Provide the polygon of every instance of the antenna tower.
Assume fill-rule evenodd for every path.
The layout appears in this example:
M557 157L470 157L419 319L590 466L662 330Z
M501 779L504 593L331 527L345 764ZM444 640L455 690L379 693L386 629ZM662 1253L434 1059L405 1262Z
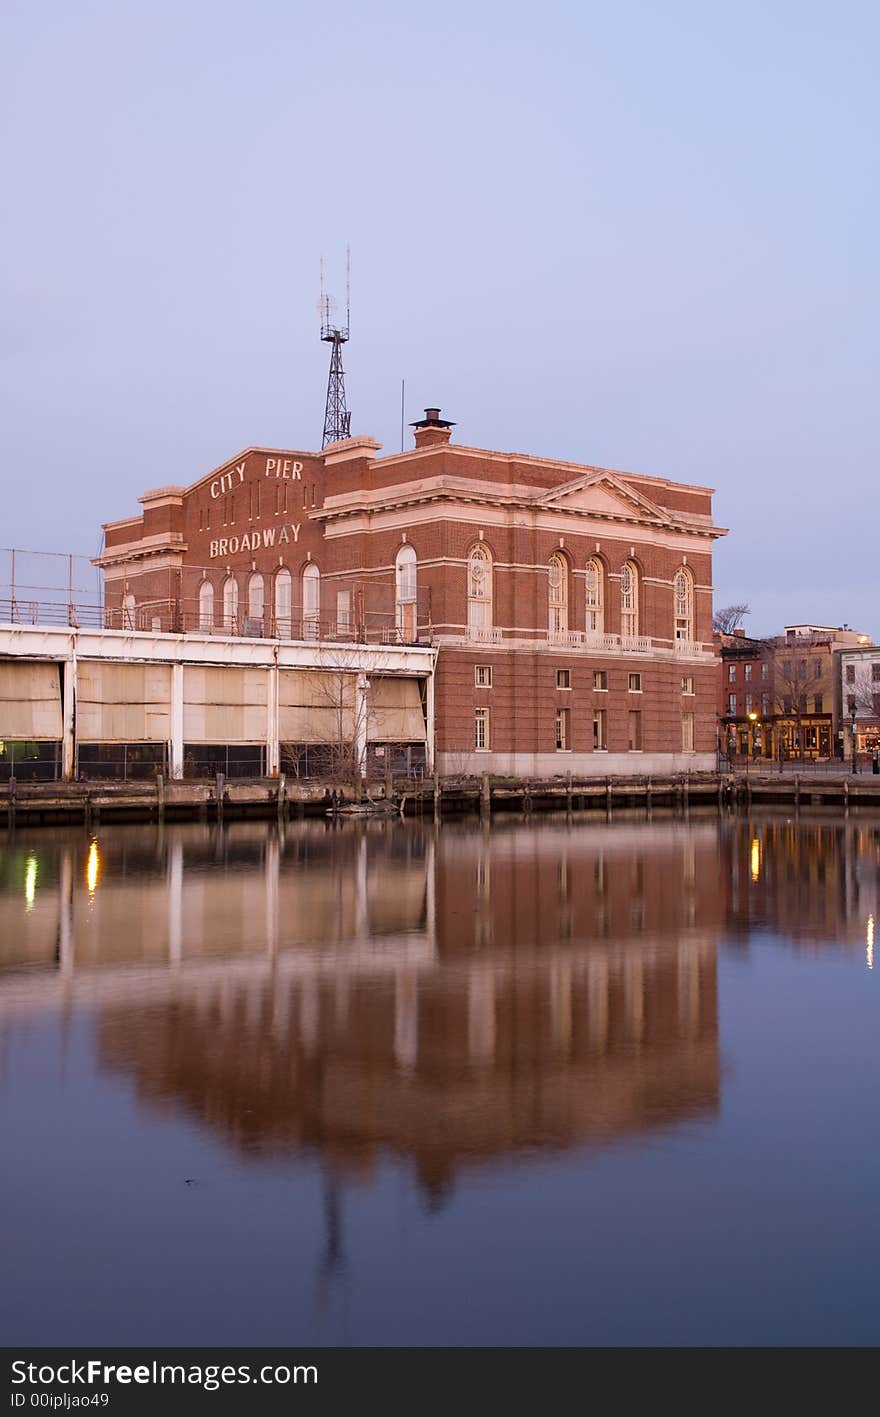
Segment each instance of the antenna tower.
M336 303L329 294L325 294L323 257L321 261L321 283L319 309L321 324L321 340L331 345L331 356L326 401L322 448L329 443L348 438L350 434L351 413L347 410L342 357L342 346L348 341L350 333L350 249L347 247L346 268L346 309L344 326L336 321Z

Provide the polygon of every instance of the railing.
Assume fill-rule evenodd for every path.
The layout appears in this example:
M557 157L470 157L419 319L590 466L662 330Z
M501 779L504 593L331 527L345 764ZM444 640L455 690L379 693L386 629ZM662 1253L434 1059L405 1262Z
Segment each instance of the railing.
M587 648L599 651L616 652L619 647L619 635L592 630L584 633L584 643Z
M91 628L101 628L104 623L104 610L100 605L65 602L50 602L12 598L0 598L0 624L36 626L40 625Z
M497 626L487 627L466 626L464 632L464 639L474 642L499 642L505 640L523 640L537 645L544 644L570 650L582 650L590 653L616 655L640 654L653 655L674 653L678 657L709 660L715 657L712 650L695 641L675 641L647 636L627 636L603 631L558 630L515 632Z
M576 648L583 647L585 637L584 632L575 630L549 630L547 636L548 643L561 646Z

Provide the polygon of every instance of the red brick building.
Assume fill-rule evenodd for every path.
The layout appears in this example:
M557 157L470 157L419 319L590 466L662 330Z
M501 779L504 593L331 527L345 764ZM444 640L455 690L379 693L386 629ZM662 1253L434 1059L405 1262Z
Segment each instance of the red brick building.
M103 556L108 624L148 630L360 643L433 642L440 647L434 689L439 771L554 774L649 773L714 765L718 663L712 640L712 542L725 532L713 524L710 489L642 475L452 444L450 423L431 408L416 426L414 449L381 459L377 442L362 436L328 445L322 453L251 448L186 487L164 487L141 496L142 514L106 525ZM414 706L387 705L399 718L403 751Z

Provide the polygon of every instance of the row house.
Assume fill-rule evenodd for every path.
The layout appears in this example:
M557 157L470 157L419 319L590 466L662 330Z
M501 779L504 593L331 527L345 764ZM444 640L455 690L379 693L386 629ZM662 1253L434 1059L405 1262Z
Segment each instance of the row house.
M718 715L718 755L731 761L750 759L780 759L827 760L844 755L844 745L840 714L840 656L849 647L868 641L868 637L846 627L833 627L802 624L786 626L782 635L760 638L747 637L743 630L716 636L721 658Z

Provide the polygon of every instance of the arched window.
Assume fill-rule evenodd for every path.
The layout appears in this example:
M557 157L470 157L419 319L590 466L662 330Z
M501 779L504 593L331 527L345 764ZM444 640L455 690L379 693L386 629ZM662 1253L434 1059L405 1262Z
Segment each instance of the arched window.
M635 638L639 633L638 590L638 571L633 561L628 561L623 564L620 577L621 611L621 634L625 637Z
M490 550L482 543L477 543L470 552L468 559L468 633L476 638L483 637L492 626L493 611L492 560Z
M262 574L255 572L250 577L248 583L248 634L262 634L262 626L264 611L264 580Z
M551 633L565 633L568 629L568 565L565 557L557 552L550 557L549 568L549 629Z
M303 623L302 636L306 639L314 639L319 637L320 621L320 573L318 567L313 563L309 563L304 569L302 577L302 605Z
M399 550L396 560L396 625L403 642L413 642L416 637L417 605L417 559L415 549L410 545L405 544Z
M591 558L588 562L586 568L586 631L591 632L602 632L604 628L604 586L603 567L601 561L597 558Z
M291 618L292 584L290 572L285 568L281 568L275 576L275 634L282 638L291 638Z
M214 591L212 583L207 579L202 581L199 591L199 627L200 631L209 633L213 628L214 620Z
M694 640L693 629L693 580L689 569L683 566L675 574L673 585L674 593L674 640Z
M136 626L136 601L133 593L127 593L123 599L122 614L122 629L133 630Z
M236 580L233 576L229 576L224 583L223 590L223 628L227 634L237 634L238 622L238 585Z

